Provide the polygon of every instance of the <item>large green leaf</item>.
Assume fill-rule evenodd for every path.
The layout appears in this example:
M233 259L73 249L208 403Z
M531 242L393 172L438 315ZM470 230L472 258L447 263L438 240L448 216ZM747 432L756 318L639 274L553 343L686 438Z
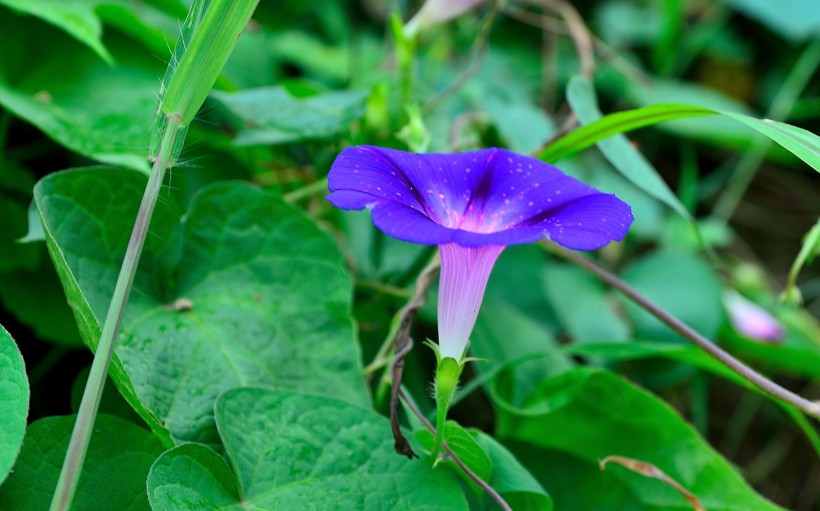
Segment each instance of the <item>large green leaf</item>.
M668 404L612 373L589 368L579 368L546 381L520 406L516 406L508 399L502 385L494 389L493 396L498 408L497 434L504 441L510 440L544 449L562 452L590 465L609 455L620 455L652 463L698 497L706 509L713 511L752 511L781 509L756 494L729 464L704 441ZM629 509L691 511L691 507L676 491L660 482L628 471L610 468L603 479L628 488L641 502L641 507ZM571 508L577 511L612 508L605 491L600 495L585 495L585 505Z
M0 401L1 405L0 410L0 484L6 478L20 450L25 430L29 404L29 387L23 359L14 341L6 330L0 325Z
M92 437L72 507L72 511L149 511L145 482L150 466L162 452L162 446L158 439L144 429L117 417L102 414L97 416ZM48 509L66 452L76 416L42 418L28 427L22 450L12 473L0 489L0 509L20 511L39 511Z
M270 194L240 183L207 186L194 199L183 219L168 196L159 203L151 227L151 231L121 327L111 375L123 395L161 435L164 427L176 441L218 442L213 421L213 402L219 393L234 386L257 385L329 395L363 406L368 402L349 313L351 282L341 255L330 238L301 213ZM97 168L62 172L43 179L34 191L42 216L49 247L86 344L95 347L145 181L141 173L110 168Z
M277 510L285 509L416 510L450 510L467 509L462 490L446 471L434 469L422 460L409 460L395 453L388 420L377 414L333 399L261 389L246 388L229 390L216 403L216 420L233 473L221 457L203 446L189 444L170 450L157 460L148 478L149 498L154 511L176 511L182 508L205 511L234 509Z
M162 72L161 62L148 52L128 41L112 35L108 45L118 64L112 67L92 54L82 45L62 32L34 18L5 13L0 16L0 31L4 36L0 45L3 55L0 65L0 104L15 115L33 124L59 143L84 156L105 162L144 170L148 168L147 159L149 132L156 103L156 92Z

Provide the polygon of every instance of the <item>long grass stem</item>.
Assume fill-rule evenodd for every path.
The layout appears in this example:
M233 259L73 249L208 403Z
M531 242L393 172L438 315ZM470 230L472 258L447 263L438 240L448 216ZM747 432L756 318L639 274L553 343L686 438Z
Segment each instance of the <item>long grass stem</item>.
M127 302L151 219L162 185L166 170L173 161L173 154L180 131L180 116L169 116L165 131L138 212L98 343L66 455L51 504L50 511L68 511L74 496L89 445L94 422L99 406L109 365L114 351L115 339Z

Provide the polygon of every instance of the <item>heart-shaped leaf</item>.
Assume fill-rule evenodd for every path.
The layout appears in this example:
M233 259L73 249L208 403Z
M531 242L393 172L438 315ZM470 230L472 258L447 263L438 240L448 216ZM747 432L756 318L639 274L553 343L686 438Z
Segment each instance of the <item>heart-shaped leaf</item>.
M709 511L772 511L780 508L756 494L732 467L717 453L666 403L610 372L588 368L577 368L546 381L519 407L507 398L501 381L491 390L498 407L498 435L501 439L527 443L538 448L563 452L592 465L610 455L626 456L653 464L678 482L698 498ZM676 490L657 481L626 471L608 471L606 477L624 484L644 505L639 509L691 511L691 507ZM585 495L584 506L571 508L578 511L609 508L611 504L603 493L599 495ZM547 477L539 482L553 495L549 473L533 470ZM503 374L496 380L503 380Z
M141 427L117 417L101 414L96 417L94 431L71 509L77 511L145 511L149 510L145 481L151 464L162 452L162 446L158 439ZM0 509L20 511L39 511L48 509L54 492L74 424L75 415L45 418L32 423L27 430L24 444L12 473L0 489Z
M219 393L232 387L256 385L328 395L363 406L368 402L350 316L351 281L337 247L310 219L272 195L241 183L207 186L194 199L183 219L168 196L159 202L121 328L111 376L124 396L158 433L182 441L218 442L213 420L213 403ZM49 176L36 185L35 193L51 253L87 345L95 347L145 182L144 176L135 171L96 168L67 171Z
M4 480L18 455L25 431L29 402L29 387L23 359L14 341L6 330L0 325L0 401L1 405L0 410L0 483Z
M206 447L192 444L180 446L163 454L152 467L148 480L149 498L153 511L175 511L182 508L209 511L234 509L277 510L285 509L416 510L466 510L467 506L460 486L446 471L434 469L422 460L409 460L394 453L388 420L378 414L332 399L253 388L228 390L217 401L216 420L234 475L222 458Z

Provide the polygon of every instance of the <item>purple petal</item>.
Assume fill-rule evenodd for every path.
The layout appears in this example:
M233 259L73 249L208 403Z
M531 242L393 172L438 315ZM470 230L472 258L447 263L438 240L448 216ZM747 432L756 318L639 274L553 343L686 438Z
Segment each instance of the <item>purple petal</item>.
M491 245L480 247L465 247L451 243L440 245L441 269L438 303L438 323L440 354L442 358L451 357L460 361L464 353L481 305L490 273L498 257L505 247L497 245Z
M328 177L331 193L328 199L336 206L345 209L373 208L375 225L389 234L403 240L427 244L454 242L463 246L476 247L489 244L507 245L533 242L545 236L572 249L591 250L623 238L633 219L629 206L612 195L607 195L564 174L558 169L533 158L501 149L492 149L450 154L417 154L369 146L346 148L334 163Z
M383 202L374 207L372 215L374 224L381 230L392 237L405 241L422 244L439 244L451 242L455 231L441 226L422 213L400 204L389 202Z
M579 250L593 250L603 247L611 241L619 241L624 238L633 220L631 209L627 204L619 200L615 195L597 193L582 197L552 210L546 218L537 224L545 229L551 240L568 248Z

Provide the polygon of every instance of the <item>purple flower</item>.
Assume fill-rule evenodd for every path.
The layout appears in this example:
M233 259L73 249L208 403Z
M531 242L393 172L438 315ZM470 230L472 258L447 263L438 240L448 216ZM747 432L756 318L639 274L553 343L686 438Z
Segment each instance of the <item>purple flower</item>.
M735 292L730 290L723 294L724 304L729 315L730 323L737 332L748 338L760 341L776 343L782 341L785 336L785 331L779 323L769 312Z
M454 154L416 154L371 146L358 146L345 149L332 165L329 175L330 202L342 209L371 209L375 225L390 236L409 242L438 245L441 253L441 277L438 309L440 356L461 359L473 327L493 264L507 245L529 243L546 237L566 247L581 250L593 250L624 237L633 219L630 207L613 195L603 193L564 174L559 170L536 159L501 149L488 149Z

